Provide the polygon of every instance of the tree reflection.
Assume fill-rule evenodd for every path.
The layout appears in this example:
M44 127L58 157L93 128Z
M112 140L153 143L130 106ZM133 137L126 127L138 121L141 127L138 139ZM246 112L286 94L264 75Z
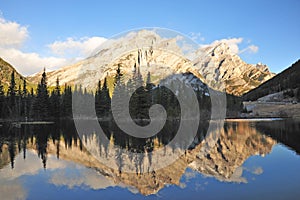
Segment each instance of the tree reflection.
M111 179L116 183L122 182L124 184L136 187L144 195L155 193L167 184L179 184L181 176L183 175L187 168L191 168L198 172L207 176L212 176L221 181L234 182L243 182L242 178L237 176L241 166L249 157L257 154L262 155L268 154L271 150L274 144L278 142L285 144L298 153L300 152L299 144L300 140L298 132L300 126L299 122L291 121L265 122L228 122L221 128L216 127L210 130L219 133L219 137L206 154L201 153L201 151L208 126L208 122L201 123L197 134L189 148L174 163L161 169L155 170L144 170L145 166L151 166L154 162L149 152L156 149L164 148L172 138L172 131L175 121L169 121L161 135L139 141L123 134L111 123L104 123L106 135L110 142L109 144L99 142L98 150L103 157L113 155L120 168L114 169L105 165L98 160L89 153L84 145L88 141L81 141L77 134L75 126L73 121L69 120L46 125L22 125L19 129L8 124L4 124L0 129L0 170L5 166L15 167L15 157L20 153L25 160L27 150L35 150L41 161L41 168L46 168L48 155L55 155L59 159L68 160L95 170ZM128 150L146 152L142 157L134 157L124 158L123 153L126 149ZM136 168L135 173L130 173L124 172L122 167L129 164L127 162L132 162ZM114 149L114 145L122 148ZM210 135L206 140L211 140Z

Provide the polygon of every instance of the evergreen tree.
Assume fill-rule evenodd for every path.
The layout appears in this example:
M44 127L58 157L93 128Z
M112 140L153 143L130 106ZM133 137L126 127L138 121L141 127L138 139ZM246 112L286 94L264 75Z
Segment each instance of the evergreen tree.
M27 88L27 84L25 78L23 81L23 96L26 97L28 93Z
M28 100L29 102L28 97L27 84L25 78L23 81L23 85L22 100L22 114L25 118L26 119L28 118L29 114L30 106Z
M133 72L132 76L133 88L134 86L136 90L138 88L142 86L143 86L143 78L140 72L140 68L138 64L138 67L135 63Z
M51 94L50 100L51 104L51 116L55 118L56 119L58 119L60 117L61 101L61 91L59 83L59 79L57 76L56 85L54 89Z
M69 86L65 84L64 91L62 95L62 104L61 108L62 112L62 116L68 118L72 117L72 91L71 86Z
M121 72L121 66L122 65L118 64L118 67L116 71L116 74L114 78L114 87L119 87L123 85L124 84L123 81L123 74Z
M22 104L22 98L23 100L22 96L22 92L21 85L19 85L17 93L17 99L16 97L17 103L17 108L16 106L17 116L20 117L21 117L22 113L22 107L23 109Z
M13 71L11 75L11 79L10 84L8 90L7 97L8 95L8 99L9 113L10 111L9 115L11 116L16 114L16 87L15 76L15 72Z
M153 90L155 86L151 81L151 76L150 72L148 72L146 82L146 90L148 94L147 101L147 102L149 105L149 107L151 103L152 105L153 99Z
M11 79L10 84L8 90L8 96L12 97L11 98L15 97L16 93L16 89L15 86L16 88L15 76L15 72L13 71L11 75Z
M37 95L36 95L33 107L34 117L38 119L44 119L42 120L49 118L49 97L47 85L47 79L45 69L42 75L42 78L37 88Z
M149 71L147 74L146 85L146 89L150 91L154 86L155 85L151 83L151 75Z
M118 67L116 71L117 72L114 78L114 89L113 94L114 102L116 102L115 108L113 109L117 112L115 114L119 115L113 117L122 117L118 114L122 113L124 108L122 107L123 105L122 101L126 95L128 95L126 91L125 90L125 85L123 81L123 75L121 72L121 66L122 65L118 64Z
M95 108L97 116L97 117L101 117L102 113L100 109L101 93L101 82L99 79L97 87L95 94Z
M102 116L106 117L108 116L110 112L111 100L109 94L109 90L107 84L107 80L105 77L103 84L100 95L100 111L102 114Z
M5 100L5 96L3 86L0 80L0 118L4 118L6 113L5 112L5 102L6 104Z

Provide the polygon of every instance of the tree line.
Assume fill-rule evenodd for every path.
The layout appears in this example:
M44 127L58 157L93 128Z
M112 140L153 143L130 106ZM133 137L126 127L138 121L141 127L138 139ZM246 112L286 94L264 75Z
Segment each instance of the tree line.
M189 105L180 105L177 97L181 96L184 102L190 102L191 95L188 95L186 82L182 81L172 83L172 79L170 78L171 82L167 87L158 84L158 85L153 84L151 80L151 75L149 71L144 82L144 80L139 67L135 63L131 76L125 84L124 75L119 64L114 77L114 85L112 94L112 98L110 98L106 78L102 83L99 81L95 95L96 113L98 118L108 118L109 120L113 119L111 109L111 102L113 97L120 107L114 108L116 111L124 109L122 106L122 102L118 103L118 101L123 101L124 96L128 95L129 99L129 112L132 119L136 120L139 125L147 125L147 119L150 119L149 112L150 107L155 104L159 104L163 106L169 119L173 119L183 117L180 109L185 109L184 106L191 106ZM208 92L208 88L205 84L201 89L199 85L194 90L198 99L200 110L203 117L209 118L210 115L211 105L210 97L204 94ZM168 87L172 88L178 92L175 95ZM187 76L190 74L181 74Z
M63 91L59 84L59 80L57 77L56 86L50 93L47 84L47 79L45 69L35 91L33 88L27 88L27 84L26 80L23 80L23 85L16 85L15 78L15 74L14 70L11 74L11 78L9 86L6 93L2 84L0 81L0 119L5 120L30 120L37 119L39 120L56 119L63 117L72 117L72 93L71 86L65 85Z
M182 106L190 106L188 105L179 105L177 97L181 96L184 102L192 102L188 99L192 97L185 92L187 87L184 81L174 86L171 82L169 85L177 90L176 96L171 90L164 86L156 85L151 82L151 74L148 73L145 83L138 65L135 64L131 77L126 83L120 65L117 68L113 83L113 91L111 94L106 78L101 82L100 80L95 91L89 91L81 86L75 85L73 89L68 85L61 86L57 77L55 88L50 91L47 84L47 78L45 70L42 74L42 77L35 90L32 88L28 89L26 80L23 81L23 85L16 85L15 78L15 72L12 72L11 79L7 92L4 91L3 86L0 81L0 119L5 120L54 120L73 117L72 108L72 97L80 99L75 106L80 112L80 117L90 117L91 110L86 109L81 105L89 104L91 109L95 110L98 118L103 119L112 120L111 104L112 98L122 99L122 95L127 95L131 94L129 108L131 118L136 120L149 119L149 110L152 105L157 104L163 105L167 113L169 118L180 118ZM197 86L193 89L198 99L201 119L210 119L211 103L207 85L203 84L204 86ZM240 101L235 98L228 98L227 105L228 109L234 109L238 110L240 107ZM124 109L121 107L115 110ZM187 73L184 75L190 75Z
M250 101L248 100L254 101L261 97L271 94L283 91L285 92L284 96L295 97L299 102L300 100L300 83L299 79L300 73L300 60L298 60L288 68L286 69L269 80L265 82L256 88L243 95L243 99Z

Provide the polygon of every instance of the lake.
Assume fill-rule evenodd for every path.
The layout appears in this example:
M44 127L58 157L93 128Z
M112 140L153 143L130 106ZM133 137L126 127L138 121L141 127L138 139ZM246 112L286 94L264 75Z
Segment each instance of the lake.
M290 119L279 120L272 119L268 120L227 120L222 127L214 126L208 129L208 123L201 123L198 132L189 148L182 151L180 155L171 162L167 161L169 153L176 151L171 147L165 147L174 136L174 129L178 128L175 122L168 122L161 133L150 139L138 140L124 135L118 130L108 125L102 124L109 143L93 143L90 133L83 137L79 137L73 121L63 121L53 124L23 124L19 126L14 126L4 123L0 128L0 189L1 199L164 199L297 199L300 195L300 155L300 120ZM126 157L121 153L126 151L131 152L148 152L139 161L134 157ZM148 156L157 149L163 150L165 158L161 160ZM158 163L168 163L158 168L151 168ZM103 162L94 155L99 155L103 157Z

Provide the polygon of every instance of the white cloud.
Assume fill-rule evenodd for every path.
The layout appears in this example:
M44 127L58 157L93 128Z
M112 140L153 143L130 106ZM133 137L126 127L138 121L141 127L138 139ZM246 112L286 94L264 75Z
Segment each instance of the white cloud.
M255 45L251 45L243 49L239 52L239 54L246 53L257 53L259 49L259 47Z
M229 47L232 53L237 54L239 53L239 44L241 44L243 40L243 38L239 37L241 38L233 38L225 39L217 40L212 43L213 45L221 43L226 43Z
M83 37L77 40L73 38L69 38L65 41L57 41L51 44L45 46L51 49L52 55L48 56L43 56L38 53L34 52L24 52L21 47L24 43L29 37L29 33L27 27L19 24L17 22L9 21L5 19L0 16L0 57L2 58L14 66L21 74L26 75L30 75L37 72L41 71L45 67L49 70L53 70L63 66L71 64L90 55L95 49L97 47L107 39L100 37Z
M253 167L255 168L252 168L248 169L250 168L245 168L245 170L250 172L251 173L255 175L261 175L263 172L263 168L261 167Z
M229 47L232 53L236 54L249 53L254 53L258 52L259 47L255 45L250 45L243 49L240 49L240 45L242 44L244 39L241 37L237 38L232 38L217 40L212 43L212 45L218 44L221 43L226 43ZM245 43L249 44L249 40Z
M39 173L42 168L42 166L41 159L37 156L37 152L33 150L27 150L26 160L24 160L23 155L19 154L16 156L14 169L12 170L10 165L5 166L0 172L0 180L13 180L17 179L22 176L29 175L35 175ZM56 159L56 157L51 155L49 155L47 161L47 169L50 170L61 169L66 168L69 163L66 161Z
M77 39L71 38L67 38L67 40L63 41L55 41L54 43L47 45L52 51L53 53L61 56L74 57L79 57L77 56L85 57L90 56L96 48L104 42L106 41L106 39L102 37L93 37L87 38L89 37L82 37L84 38Z
M94 53L98 46L107 40L102 37L83 37L78 39L70 37L65 40L56 41L47 45L51 53L47 56L40 55L39 53L33 52L25 52L22 48L22 46L29 37L29 32L27 27L16 22L9 21L0 16L0 57L10 63L23 75L29 75L41 71L45 66L47 70L54 70L60 67L74 63ZM246 43L247 47L241 50L239 46L243 42L243 38L233 38L217 40L212 43L213 44L223 42L229 45L232 52L236 54L249 53L255 53L258 51L258 47L250 43ZM204 39L200 33L190 33L190 35L193 40L204 41ZM185 48L192 48L188 46L185 46Z
M205 39L202 35L201 33L196 33L192 32L188 35L190 36L192 40L196 41L200 41L201 42L205 41Z
M19 24L15 22L8 21L3 18L0 17L0 47L20 47L23 43L28 37L28 31L26 26L22 26Z
M0 189L1 199L15 199L17 200L26 199L27 195L26 191L25 190L19 181L17 180L10 181L6 180L0 180Z
M69 171L70 167L67 168L61 170L57 170L55 174L50 178L49 182L57 186L66 186L71 189L75 187L82 186L84 185L95 190L102 189L113 186L117 185L111 180L91 169L88 169L84 167L80 168L79 167L79 172L77 171L73 173L70 169Z
M13 65L21 74L25 75L29 75L40 71L45 67L48 69L56 69L61 66L71 63L72 63L72 60L68 60L64 58L54 57L55 56L47 57L43 57L36 53L26 53L21 51L21 50L14 48L1 48L0 46L0 56L6 61Z

